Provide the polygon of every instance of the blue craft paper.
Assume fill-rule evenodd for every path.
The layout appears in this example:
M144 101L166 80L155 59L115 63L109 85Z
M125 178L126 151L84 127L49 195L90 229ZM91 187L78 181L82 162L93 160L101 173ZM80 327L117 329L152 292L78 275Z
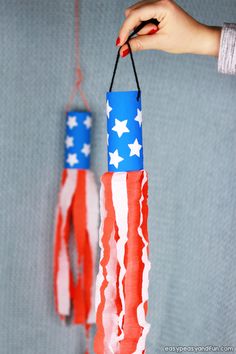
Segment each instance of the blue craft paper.
M138 91L125 91L119 92L113 91L115 92L107 92L106 98L107 102L107 129L108 137L107 135L108 167L108 171L114 172L133 171L143 170L142 123L137 121L135 117L140 117L142 113L141 102L141 95L137 101ZM117 155L124 160L122 160L115 166L113 157ZM134 146L135 141L139 148L133 156L129 156L135 151L130 147ZM117 133L115 129L121 125L123 128L124 132L120 132L120 137L118 136L119 128ZM129 132L125 131L129 129Z
M92 120L90 112L80 112L72 111L67 113L66 125L65 144L65 159L64 166L65 168L80 169L89 169L90 165L90 150L91 134L91 130Z

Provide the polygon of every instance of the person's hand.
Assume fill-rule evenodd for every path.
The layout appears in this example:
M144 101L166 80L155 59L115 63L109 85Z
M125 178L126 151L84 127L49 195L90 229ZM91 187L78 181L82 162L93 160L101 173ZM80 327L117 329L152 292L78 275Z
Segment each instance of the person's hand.
M122 57L126 56L129 52L128 46L125 43L129 35L141 22L154 18L160 22L158 27L152 24L148 24L139 32L137 36L133 38L129 41L132 51L148 50L152 49L156 50L160 50L171 53L187 53L207 55L218 56L220 42L221 28L217 27L212 27L201 24L189 15L172 0L159 0L153 1L141 1L126 9L125 14L125 19L120 29L118 38L115 45L122 47L120 52Z

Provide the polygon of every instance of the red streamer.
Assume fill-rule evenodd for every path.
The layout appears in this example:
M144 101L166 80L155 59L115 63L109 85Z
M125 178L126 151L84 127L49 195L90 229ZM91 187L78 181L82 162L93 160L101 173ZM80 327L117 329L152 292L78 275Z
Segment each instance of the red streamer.
M82 324L85 326L87 337L90 324L95 323L95 306L94 302L95 290L95 273L97 245L98 205L98 201L97 190L93 174L90 170L65 169L63 172L57 212L56 223L54 253L54 290L56 310L62 320L71 315L71 303L74 311L73 316L73 320L75 324ZM73 276L69 253L69 238L73 226L77 255L77 266Z
M96 354L113 353L125 354L134 353L145 353L145 340L150 326L146 321L148 293L148 273L150 269L150 263L148 257L148 237L147 224L148 208L147 204L148 190L148 183L146 171L133 172L115 173L109 172L104 174L101 180L102 184L101 193L101 222L100 238L101 256L99 272L97 279L96 305L97 309L97 330L94 347Z

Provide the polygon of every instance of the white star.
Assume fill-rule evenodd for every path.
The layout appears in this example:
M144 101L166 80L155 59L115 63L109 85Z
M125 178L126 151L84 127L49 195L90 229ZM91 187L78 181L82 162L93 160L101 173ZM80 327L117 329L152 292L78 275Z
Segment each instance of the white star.
M134 120L138 122L140 127L141 127L142 123L142 111L138 109L137 110L137 115Z
M87 129L91 128L92 124L92 118L89 116L87 116L83 123L85 124L83 125L85 125Z
M69 116L68 118L67 125L68 125L70 129L72 129L77 126L78 126L77 119L76 121L76 116Z
M119 163L124 160L121 156L119 156L118 152L117 148L114 152L115 153L109 152L110 160L109 164L112 165L114 165L117 169L119 164Z
M68 156L66 161L72 168L75 164L79 163L79 159L78 161L76 153L72 154L68 154Z
M123 135L123 133L127 133L130 132L126 125L127 125L128 120L121 121L117 119L115 119L115 124L113 128L112 129L112 130L117 132L119 138L120 137Z
M143 146L139 144L137 139L136 138L133 144L128 144L128 146L130 149L130 155L128 156L133 156L135 155L139 157L140 157L140 151L142 147Z
M82 147L81 151L87 158L90 154L90 144L88 144L84 143L83 148Z
M67 148L73 147L74 145L74 140L73 142L74 138L70 136L67 136L65 142Z
M112 111L112 107L109 105L109 101L107 100L106 104L106 108L107 118L109 119L110 112Z

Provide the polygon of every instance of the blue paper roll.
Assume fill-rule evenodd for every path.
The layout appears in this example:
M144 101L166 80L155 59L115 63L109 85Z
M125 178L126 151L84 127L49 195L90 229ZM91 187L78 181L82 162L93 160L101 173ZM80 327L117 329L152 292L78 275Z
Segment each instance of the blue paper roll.
M90 112L80 112L72 111L67 113L66 125L65 148L65 160L64 167L72 169L89 169L90 165L90 148L91 136L92 118Z
M143 170L142 126L142 120L141 97L137 101L138 91L117 92L108 92L106 96L107 118L107 130L108 164L108 171L115 172L134 171Z

